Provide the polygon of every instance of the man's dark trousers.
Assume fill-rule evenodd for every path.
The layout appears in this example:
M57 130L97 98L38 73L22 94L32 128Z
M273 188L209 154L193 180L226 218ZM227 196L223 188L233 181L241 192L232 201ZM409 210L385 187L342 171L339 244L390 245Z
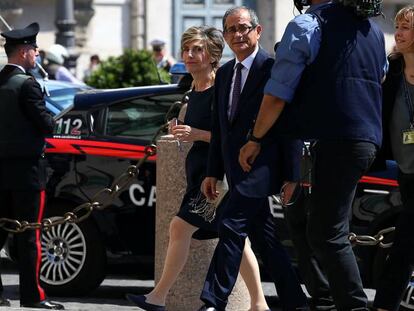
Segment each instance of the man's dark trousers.
M366 310L367 304L367 298L364 292L356 260L348 239L349 227L349 217L357 183L365 171L369 168L376 154L376 147L373 143L348 140L332 140L328 141L318 141L313 148L314 159L312 189L311 199L309 208L308 233L310 245L327 273L332 295L338 311L353 310Z
M275 283L276 288L283 305L283 310L293 310L297 307L306 305L306 298L299 284L296 273L291 265L290 259L284 248L277 237L273 220L269 207L268 198L252 198L244 196L233 188L230 192L229 200L225 206L221 217L219 231L219 241L212 259L201 297L207 306L213 306L219 310L225 310L227 299L231 292L236 281L243 252L246 237L249 236L253 248L258 251L263 262Z
M315 257L313 251L310 246L308 241L307 228L309 209L309 193L305 193L308 189L304 189L299 193L296 194L299 196L296 202L284 209L286 222L288 226L290 238L291 238L296 251L299 272L308 292L313 299L326 298L331 297L329 284L321 266L319 262Z
M394 241L393 245L390 251L390 255L387 260L378 285L374 303L374 307L390 310L398 310L402 299L402 295L407 287L407 285L411 279L414 265L414 237L413 233L414 211L414 174L405 174L400 171L398 178L399 186L403 205L403 209L397 220L395 228Z
M18 256L20 299L20 303L23 304L38 302L46 299L46 295L40 285L39 281L39 277L41 262L41 232L39 228L38 230L27 230L21 233L16 233L15 238ZM38 222L42 219L45 203L45 191L33 190L0 190L0 201L2 204L2 209L1 216L4 217L32 222ZM7 232L2 230L0 234L0 247L3 247L7 237Z

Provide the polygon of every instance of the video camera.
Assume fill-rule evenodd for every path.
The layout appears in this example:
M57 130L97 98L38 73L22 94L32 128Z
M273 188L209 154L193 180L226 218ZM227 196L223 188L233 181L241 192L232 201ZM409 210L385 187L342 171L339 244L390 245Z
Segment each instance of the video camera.
M357 16L363 18L368 18L377 16L382 15L382 0L339 0L337 1L346 7L350 7L353 8Z
M340 2L343 6L352 8L357 16L363 18L368 18L377 16L382 15L382 0L337 0L339 4ZM302 13L303 7L311 5L311 0L294 0L294 4L300 13Z

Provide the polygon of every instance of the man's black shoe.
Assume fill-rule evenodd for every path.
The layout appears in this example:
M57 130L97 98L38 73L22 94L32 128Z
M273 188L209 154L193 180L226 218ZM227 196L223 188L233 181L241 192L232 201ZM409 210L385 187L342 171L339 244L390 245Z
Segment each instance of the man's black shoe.
M9 307L11 305L9 300L0 296L0 307Z
M61 304L55 303L48 300L44 300L39 302L33 303L22 304L21 307L30 308L48 309L55 310L64 310L64 306Z
M127 300L133 303L137 306L147 311L164 311L166 310L165 306L163 306L152 304L146 302L146 297L143 295L126 294L126 296Z
M316 298L311 300L310 305L311 310L318 311L324 311L335 310L335 308L336 308L332 298L328 297L329 298Z

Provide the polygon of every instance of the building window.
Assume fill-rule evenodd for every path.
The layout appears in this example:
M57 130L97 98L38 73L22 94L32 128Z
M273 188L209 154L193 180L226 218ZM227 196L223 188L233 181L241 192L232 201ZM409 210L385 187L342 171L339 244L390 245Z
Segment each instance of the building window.
M217 27L218 29L222 29L222 19L223 15L228 8L244 4L248 0L174 0L174 21L173 44L173 53L179 60L180 56L180 41L181 35L185 30L191 26L195 26L208 25ZM226 46L223 55L223 62L233 57L231 50Z
M203 0L184 0L183 3L184 4L190 4L190 5L194 4L198 5L202 5L206 2Z
M235 5L235 1L233 0L214 0L214 4L228 4Z

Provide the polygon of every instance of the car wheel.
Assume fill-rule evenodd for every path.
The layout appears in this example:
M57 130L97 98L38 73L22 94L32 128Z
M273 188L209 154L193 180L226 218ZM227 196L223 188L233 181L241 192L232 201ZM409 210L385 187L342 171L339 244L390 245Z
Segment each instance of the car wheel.
M401 302L400 306L400 310L414 310L414 273L411 278L411 282L409 283L407 288L403 296L402 302Z
M40 272L40 279L43 287L48 294L56 296L64 296L83 295L98 287L105 277L106 257L105 248L99 231L93 220L89 218L82 222L77 224L73 223L67 223L55 226L51 230L42 232L42 264ZM53 214L57 215L56 210L52 206ZM52 220L57 217L51 217Z

